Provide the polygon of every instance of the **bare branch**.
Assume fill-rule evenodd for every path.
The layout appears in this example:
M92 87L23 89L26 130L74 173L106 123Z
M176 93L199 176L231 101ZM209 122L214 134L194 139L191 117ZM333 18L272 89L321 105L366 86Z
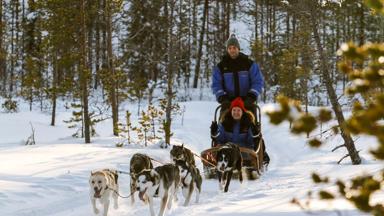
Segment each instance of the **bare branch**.
M351 155L347 154L341 158L337 163L340 164L341 163L343 159L347 158L347 157Z
M332 148L332 152L333 152L342 147L346 147L346 145L344 144L337 146L333 149Z
M339 165L342 161L343 160L351 155L347 154L341 158L338 162ZM359 151L361 150L357 151L357 153L361 152Z

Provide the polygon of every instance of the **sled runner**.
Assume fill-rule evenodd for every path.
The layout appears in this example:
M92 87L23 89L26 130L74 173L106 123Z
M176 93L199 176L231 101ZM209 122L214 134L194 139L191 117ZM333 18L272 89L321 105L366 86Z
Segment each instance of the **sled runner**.
M246 175L248 179L256 179L260 176L264 169L263 162L263 157L264 151L262 142L264 142L262 138L262 134L260 133L256 143L254 143L254 147L252 150L251 148L239 147L241 152L243 162L242 164L243 170ZM211 148L205 150L201 152L201 156L204 170L204 174L206 179L215 178L217 177L216 164L217 164L216 159L216 155L220 148L221 144L215 143L212 139ZM254 124L261 130L261 116L260 107L256 105L254 113L256 118ZM214 121L217 121L217 114L221 107L221 104L215 109ZM238 177L236 172L233 177Z

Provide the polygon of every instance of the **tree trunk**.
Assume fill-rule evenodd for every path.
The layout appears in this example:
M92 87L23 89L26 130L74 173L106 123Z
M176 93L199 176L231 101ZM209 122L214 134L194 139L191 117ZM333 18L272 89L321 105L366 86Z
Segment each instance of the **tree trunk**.
M163 147L167 148L170 144L171 132L171 125L172 117L171 117L173 101L173 97L174 95L172 85L173 87L174 62L175 64L174 53L174 41L172 29L173 25L173 18L175 1L171 1L170 4L170 14L168 17L169 21L168 28L168 48L167 53L168 51L167 78L167 90L166 94L167 98L167 103L165 113L166 111L166 117L165 121L163 125L165 132L165 146Z
M258 21L258 0L254 0L254 6L255 6L253 14L254 18L254 22L255 40L254 38L255 42L256 42L258 38L258 28L259 30Z
M25 67L25 54L24 56L25 50L25 32L22 32L21 47L21 64L21 68L20 77L22 78L24 77ZM25 0L23 0L22 3L22 27L23 29L26 24L26 15L25 11L26 7Z
M18 68L19 58L20 55L19 50L20 45L19 42L19 33L21 32L19 22L19 18L20 8L19 10L20 5L19 0L13 2L15 2L15 26L14 24L15 30L15 36L14 47L15 45L14 54L14 72L12 78L12 82L11 84L12 90L17 87L16 82L17 84L17 78L19 70ZM16 93L16 89L15 90Z
M265 21L264 10L265 4L264 0L263 0L261 4L260 5L260 42L263 44L267 44L265 43L264 38L264 33ZM261 52L260 64L262 68L262 72L264 72L263 76L267 78L269 76L266 76L266 70L263 70L263 67L265 63L265 59L264 48ZM268 81L266 78L265 86L263 91L262 98L263 102L266 103L267 97L267 89ZM266 45L264 46L267 47Z
M80 12L81 24L81 32L80 37L81 51L80 68L79 68L82 96L83 109L83 113L84 131L85 143L90 143L90 118L89 114L88 95L88 82L89 68L87 68L88 64L87 63L87 47L86 37L87 29L85 20L86 12L85 8L86 0L81 0L81 8Z
M316 17L318 16L315 11L314 6L312 2L306 2L311 6L310 10L311 18L310 16L311 21L311 25L318 52L319 52L321 69L323 77L333 110L334 110L338 123L340 127L341 135L344 140L345 144L352 162L354 165L362 163L357 151L356 150L353 140L349 133L346 132L344 127L345 123L345 119L342 112L341 107L337 99L337 96L334 89L332 85L332 81L329 75L329 67L327 63L327 59L325 55L318 31Z
M106 19L106 14L104 9L103 12L101 15L101 33L102 37L101 48L101 59L102 65L101 67L103 71L108 69L107 50L107 35L106 24L107 20ZM106 7L107 1L108 0L101 0L101 4L102 4L101 8L103 9ZM104 94L105 86L103 86L103 96Z
M52 101L52 105L51 122L51 126L54 126L55 124L56 114L56 110L57 92L57 84L58 66L58 56L56 51L55 54L53 58L53 67L52 76L53 80L52 83L52 91L51 95Z
M113 135L117 136L119 135L118 122L118 112L117 95L116 91L117 87L116 82L116 75L113 61L112 42L112 22L111 1L109 0L106 4L106 16L107 22L106 21L107 32L107 51L108 71L110 72L111 76L110 80L111 84L109 91L110 93L110 99L112 111L113 131Z
M94 85L94 89L97 89L99 85L99 81L100 63L100 17L98 16L96 16L95 29L95 70ZM97 0L97 11L99 11L101 7L100 6L100 0Z
M365 25L364 18L365 20L364 11L365 7L362 7L362 6L358 8L359 12L359 23L360 21L359 28L359 46L362 46L364 44L365 40Z
M205 0L204 7L203 17L202 24L202 29L200 33L199 44L197 59L196 65L195 68L194 80L193 84L193 88L197 88L199 76L200 76L200 65L202 53L203 41L205 33L205 28L207 15L208 7L208 0Z
M15 21L15 12L14 3L12 3L12 11L11 28L11 41L10 39L11 45L11 54L10 59L11 61L9 75L10 75L9 86L9 94L11 95L13 91L13 81L14 77L15 61L14 63L15 57L15 44L14 40L15 36L15 29L14 25ZM13 2L15 2L14 0Z
M286 38L285 43L286 43L288 48L289 48L290 34L290 14L287 10L286 19Z
M229 38L230 34L230 12L231 6L230 1L224 1L226 5L225 12L226 17L225 22L225 34L224 38L226 39Z
M88 66L87 66L90 70L91 74L92 73L93 55L93 45L92 41L93 35L93 28L94 23L93 19L89 19L89 17L86 22L87 30L87 48L88 46L87 53L87 58L88 56L87 62ZM94 14L93 10L95 10L92 7L93 1L87 1L86 6L86 11L92 11L88 16L92 16Z
M6 77L5 64L5 50L3 47L3 39L4 33L3 28L4 30L3 19L3 1L0 1L0 78L2 82L3 85L0 88L1 93L4 94L5 92Z
M189 5L188 20L189 18L188 25L188 57L187 61L188 61L187 65L187 69L186 73L184 77L184 87L185 89L189 89L190 81L191 65L191 61L193 57L192 51L193 35L193 31L197 31L196 30L192 30L193 24L193 9L190 8L195 8L195 3L191 3L195 1L189 0Z

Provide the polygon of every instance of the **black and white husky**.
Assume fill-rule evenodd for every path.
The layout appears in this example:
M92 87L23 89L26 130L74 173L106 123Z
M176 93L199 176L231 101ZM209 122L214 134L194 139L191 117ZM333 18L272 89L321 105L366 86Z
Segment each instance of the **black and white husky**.
M140 199L144 200L144 196L148 197L149 204L151 216L154 216L155 214L153 207L153 199L158 189L158 195L161 199L160 210L158 215L163 216L166 205L169 210L172 206L173 200L178 200L176 195L178 187L180 183L180 177L179 170L177 166L172 164L165 164L167 165L160 166L153 169L148 170L144 170L137 175L137 179L136 183L139 194Z
M189 165L188 165L186 161L182 160L176 160L176 164L179 168L183 195L185 199L184 206L187 206L189 203L193 192L195 189L196 194L196 198L195 202L198 203L199 201L199 196L201 191L202 179L202 178L199 171L195 166Z
M216 166L218 172L219 186L220 190L223 190L223 185L224 187L224 192L227 192L232 176L234 170L237 170L239 175L239 179L242 184L242 158L240 150L237 144L229 143L229 142L224 145L220 146L219 150L216 156L217 165Z
M103 204L104 209L103 216L107 216L111 197L113 197L114 201L114 208L117 209L118 207L118 192L119 188L118 183L118 175L116 171L108 169L104 169L96 172L91 172L91 175L89 179L90 189L90 197L93 208L95 214L100 213L96 206L96 200L99 200L101 204Z

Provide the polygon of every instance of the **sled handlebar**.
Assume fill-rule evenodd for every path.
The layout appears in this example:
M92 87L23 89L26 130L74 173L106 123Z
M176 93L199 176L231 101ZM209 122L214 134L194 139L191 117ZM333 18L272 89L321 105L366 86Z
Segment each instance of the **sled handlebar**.
M222 105L219 105L215 110L214 118L214 122L217 122L217 115L219 108L220 110Z
M260 107L256 104L255 113L256 114L257 112L258 116L257 115L258 119L256 119L256 123L258 123L261 128L261 111Z

